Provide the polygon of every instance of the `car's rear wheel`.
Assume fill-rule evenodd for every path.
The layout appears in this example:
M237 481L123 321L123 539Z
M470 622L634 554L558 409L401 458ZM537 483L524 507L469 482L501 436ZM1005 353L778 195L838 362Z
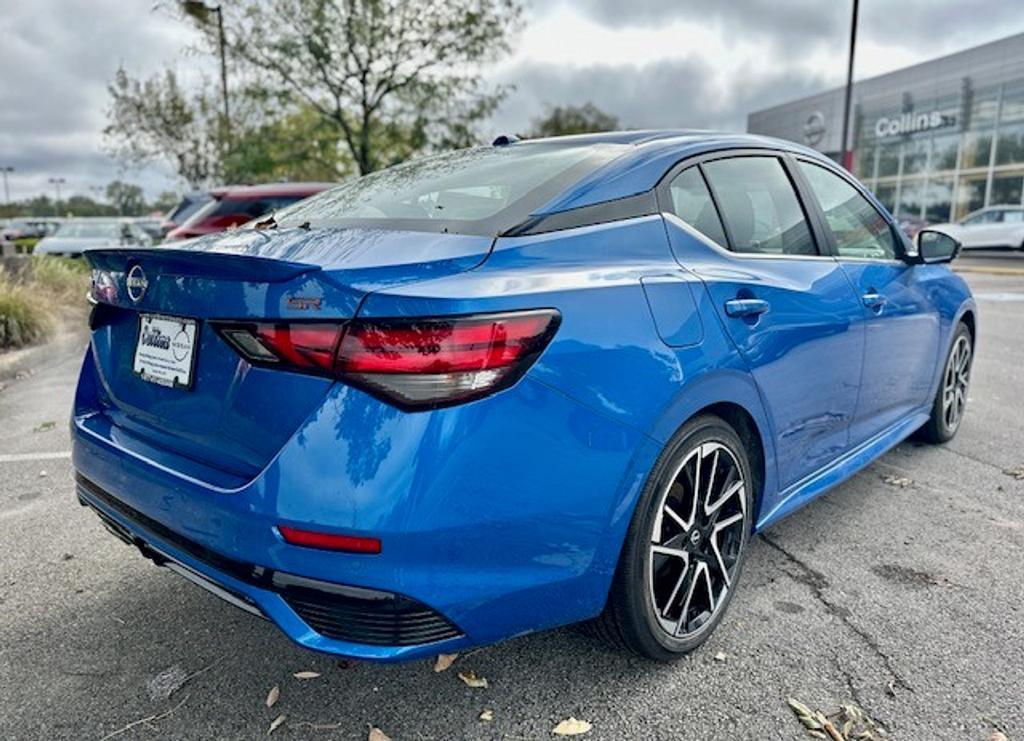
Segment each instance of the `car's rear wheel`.
M752 479L747 454L736 432L719 417L703 415L685 424L669 443L645 486L629 529L604 613L593 623L593 632L616 646L655 660L670 661L700 646L720 622L733 595L739 577L753 518Z
M928 442L939 444L946 442L954 437L962 421L967 402L973 358L973 346L971 332L964 323L960 323L955 333L928 421L920 430L918 436Z

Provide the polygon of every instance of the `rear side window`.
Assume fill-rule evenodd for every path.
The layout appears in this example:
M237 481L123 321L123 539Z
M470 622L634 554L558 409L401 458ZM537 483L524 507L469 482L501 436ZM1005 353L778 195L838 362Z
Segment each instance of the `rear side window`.
M1024 211L1006 211L1004 214L1004 222L1009 223L1019 223L1024 222Z
M728 243L718 213L703 177L698 167L692 167L679 174L670 184L671 212L692 227L723 247L727 247Z
M829 227L835 239L838 254L842 257L894 259L896 255L895 239L889 224L876 208L851 185L842 178L822 167L811 163L800 161L799 166L820 204Z
M774 157L750 156L711 161L702 166L718 203L733 250L742 253L786 255L817 255L817 250L804 214L792 185L780 161Z

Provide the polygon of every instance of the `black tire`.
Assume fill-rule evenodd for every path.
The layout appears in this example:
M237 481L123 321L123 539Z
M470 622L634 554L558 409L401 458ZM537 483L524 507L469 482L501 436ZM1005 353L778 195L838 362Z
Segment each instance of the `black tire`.
M917 432L916 437L921 440L933 444L941 444L949 441L954 437L962 421L965 408L973 362L973 340L970 330L962 321L957 327L943 367L943 373L933 403L930 418ZM947 404L947 397L951 380L954 384L954 394L962 394L959 410L955 415L950 414L951 409ZM966 347L966 366L961 376L957 376L957 370L951 366L961 363L959 353L964 352Z
M694 650L704 642L723 618L738 582L753 523L753 479L746 450L734 429L717 416L703 415L688 421L670 440L651 473L638 502L626 537L604 612L587 626L588 632L615 647L658 661L672 661ZM688 573L700 586L711 606L687 621L697 608L690 607L698 589L692 587L680 608L676 632L686 619L686 628L704 618L697 628L676 636L669 633L664 621L676 619L671 611L674 595L687 589L680 587ZM699 483L702 473L709 482L702 512L698 512L699 496L693 504L689 530L664 513L689 492L706 489L703 483L694 486L694 476ZM674 544L673 552L695 549L685 560L678 556L653 553L655 539L659 543ZM703 523L710 496L715 491L716 481L721 482L713 518L708 526ZM697 553L702 535L692 536L694 529L712 533L704 537L703 548L715 547L716 559ZM664 612L656 607L657 590L669 594ZM737 481L729 479L733 466L743 488L729 495ZM716 603L713 595L716 583L728 585ZM671 538L661 536L679 526L680 532ZM739 509L743 518L731 525L722 524L734 519ZM712 454L716 469L709 469ZM673 479L682 483L678 488L672 485ZM665 585L675 582L673 591ZM723 580L716 582L714 572ZM689 608L683 616L683 604Z

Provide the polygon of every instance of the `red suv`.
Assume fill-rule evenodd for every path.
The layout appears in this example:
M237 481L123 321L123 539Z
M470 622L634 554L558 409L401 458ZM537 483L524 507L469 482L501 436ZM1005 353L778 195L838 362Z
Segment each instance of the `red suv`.
M212 200L199 209L180 226L171 230L166 237L167 241L186 239L225 230L242 224L332 187L335 183L279 183L249 186L229 186L211 190Z

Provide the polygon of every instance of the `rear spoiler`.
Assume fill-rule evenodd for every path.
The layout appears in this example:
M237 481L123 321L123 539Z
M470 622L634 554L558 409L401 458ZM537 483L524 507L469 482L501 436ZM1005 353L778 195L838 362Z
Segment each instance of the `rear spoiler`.
M152 267L159 274L186 277L201 277L264 282L284 282L304 273L320 270L320 265L227 252L159 247L148 248L98 249L84 251L85 258L93 268L124 273L131 265L142 264L147 270Z

